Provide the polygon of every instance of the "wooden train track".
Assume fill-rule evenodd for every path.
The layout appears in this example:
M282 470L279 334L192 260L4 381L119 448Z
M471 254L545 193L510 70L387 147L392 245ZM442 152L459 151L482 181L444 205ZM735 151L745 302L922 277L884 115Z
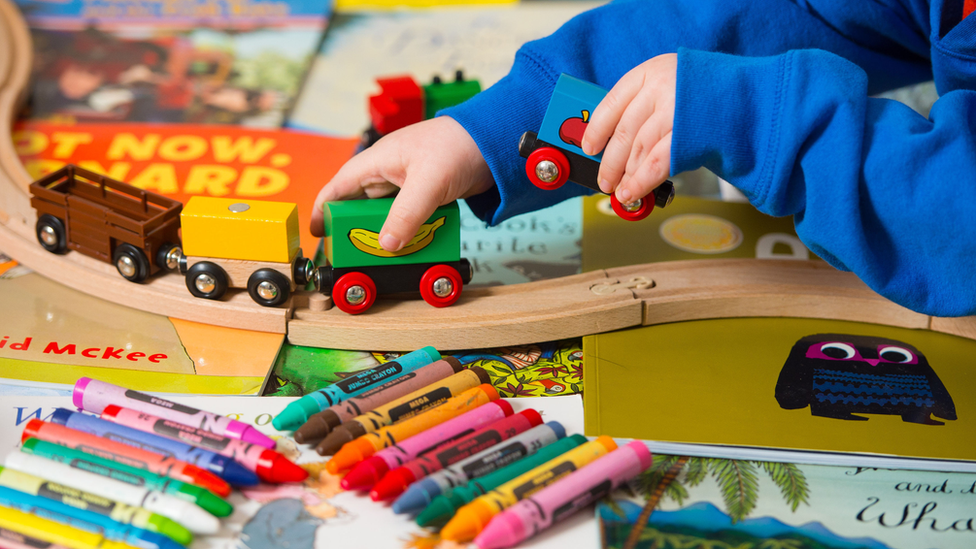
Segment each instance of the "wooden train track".
M37 244L34 233L35 214L29 203L29 177L16 155L10 132L13 116L26 89L31 63L31 43L25 22L10 0L0 0L0 147L0 250L41 274L84 293L141 310L177 318L238 328L287 334L293 344L345 349L409 350L422 344L448 350L514 345L586 335L637 326L698 319L759 316L837 319L933 330L976 339L976 317L952 319L930 317L909 311L875 294L852 274L838 271L820 262L749 260L702 260L649 264L597 271L553 280L466 291L454 307L434 309L418 298L380 299L367 314L352 317L338 310L314 311L308 306L309 295L296 295L287 308L265 308L253 303L245 291L218 302L194 298L187 291L182 277L174 274L159 276L144 284L132 284L121 278L112 266L74 252L61 256L50 255Z

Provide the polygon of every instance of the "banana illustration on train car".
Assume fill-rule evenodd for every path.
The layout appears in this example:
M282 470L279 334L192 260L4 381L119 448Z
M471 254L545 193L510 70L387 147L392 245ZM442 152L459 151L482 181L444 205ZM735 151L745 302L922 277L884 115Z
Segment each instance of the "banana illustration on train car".
M393 202L392 198L379 199L332 202L324 204L324 251L328 263L316 269L313 279L318 290L331 296L338 309L351 314L358 314L370 309L378 295L394 293L419 291L424 300L435 307L449 307L459 299L463 285L470 283L472 275L471 264L460 256L460 222L457 202L439 207L406 245L398 252L388 252L379 245L379 232Z

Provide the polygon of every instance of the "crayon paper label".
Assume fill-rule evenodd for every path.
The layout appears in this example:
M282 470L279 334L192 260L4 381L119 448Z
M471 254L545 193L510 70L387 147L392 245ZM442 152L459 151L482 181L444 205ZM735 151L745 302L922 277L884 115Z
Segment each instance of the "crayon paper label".
M555 509L552 514L552 523L558 522L563 518L572 514L593 502L606 496L611 492L613 485L612 481L608 479L579 495Z
M392 408L389 411L390 423L396 423L440 404L452 397L452 392L450 388L446 387L440 387L425 394L417 398Z
M141 487L145 486L145 479L142 477L85 460L79 459L73 459L69 462L65 463L73 468L93 473L105 477L120 481L124 483Z
M489 430L438 453L434 457L440 463L442 467L447 467L465 458L481 451L502 441L501 433L494 430Z
M475 431L475 428L470 428L447 439L443 439L435 441L429 446L419 451L414 454L418 457L422 456L430 452L444 444L453 440L456 440L464 437Z
M148 403L157 406L173 410L190 415L194 415L199 412L196 409L188 407L163 399L146 394L131 390L126 390L125 396L132 399Z
M52 543L44 541L34 538L0 527L0 540L8 540L12 542L21 544L30 547L40 549L45 549L52 546Z
M359 399L366 399L380 392L387 390L387 389L411 380L417 377L417 373L412 372L405 374L389 380L379 386L362 393L355 398Z
M167 420L159 420L154 423L153 428L154 432L166 437L184 441L188 444L205 448L218 452L224 450L231 440L226 437Z
M482 476L499 469L528 455L528 449L522 442L514 442L494 451L480 459L471 462L463 466L462 470L467 478L476 478Z
M383 365L380 370L364 372L333 384L334 387L347 394L350 394L369 386L401 373L403 369L401 365L394 361Z
M58 484L48 482L44 482L37 488L37 496L44 497L74 507L84 510L92 511L105 516L111 516L115 503L113 501L69 487Z
M538 476L514 488L512 492L516 499L520 501L542 488L551 484L563 477L573 472L577 469L576 465L571 462L567 461L558 464L544 474Z

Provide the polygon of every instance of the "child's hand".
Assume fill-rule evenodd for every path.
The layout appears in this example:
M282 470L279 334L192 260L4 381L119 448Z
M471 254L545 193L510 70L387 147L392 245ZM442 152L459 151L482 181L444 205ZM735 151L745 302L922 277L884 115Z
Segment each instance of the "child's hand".
M396 251L412 238L437 207L455 200L483 193L495 184L487 164L474 141L461 125L449 117L440 117L408 126L380 139L376 144L350 159L318 194L314 204L311 219L311 232L316 236L323 236L323 221L322 206L324 202L366 197L375 198L386 196L400 189L380 234L379 241L382 247L389 251Z
M670 153L676 90L677 54L665 54L653 58L636 67L623 76L594 110L582 140L582 148L586 154L593 155L604 149L598 180L601 191L607 193L615 192L620 203L626 204L645 196L668 178L670 170Z

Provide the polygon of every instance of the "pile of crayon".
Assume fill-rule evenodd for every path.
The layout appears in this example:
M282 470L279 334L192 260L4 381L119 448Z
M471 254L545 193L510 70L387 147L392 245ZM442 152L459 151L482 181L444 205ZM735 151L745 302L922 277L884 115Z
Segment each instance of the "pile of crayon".
M474 541L481 549L511 547L598 499L651 466L651 452L638 440L620 448L606 435L590 442L580 434L569 435L556 420L543 424L540 414L531 408L515 414L511 405L500 398L481 367L463 368L454 357L443 357L433 348L425 347L295 401L273 420L280 430L298 428L294 436L299 443L316 443L318 453L332 456L325 469L334 474L345 473L340 485L347 490L368 490L373 501L391 501L394 512L415 515L419 526L442 526L441 538L461 542Z
M274 450L275 442L246 423L84 377L74 386L73 405L89 414L58 408L46 421L31 419L23 431L21 448L10 453L0 468L0 546L14 549L67 547L75 549L181 549L192 541L194 534L215 534L220 528L219 518L231 515L234 507L224 499L236 487L257 485L261 481L275 483L304 481L308 473Z

